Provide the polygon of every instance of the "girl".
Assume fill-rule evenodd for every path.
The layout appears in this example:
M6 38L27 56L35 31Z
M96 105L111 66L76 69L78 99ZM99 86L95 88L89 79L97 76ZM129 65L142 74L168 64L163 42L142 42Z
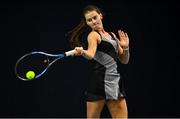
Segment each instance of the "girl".
M70 32L70 44L77 52L75 56L81 55L87 59L92 61L93 65L93 72L90 80L88 83L86 94L87 98L87 118L99 118L102 110L105 104L106 104L109 110L112 117L115 118L127 118L128 113L127 108L126 100L121 78L118 70L118 61L120 60L122 64L127 64L129 60L129 39L127 33L120 30L118 32L119 40L114 33L105 31L102 21L103 19L103 15L101 11L98 7L91 5L88 6L83 9L83 16L80 24L71 31ZM87 41L87 49L83 49L82 44L81 38L83 34L87 29L91 29L86 39L82 39Z

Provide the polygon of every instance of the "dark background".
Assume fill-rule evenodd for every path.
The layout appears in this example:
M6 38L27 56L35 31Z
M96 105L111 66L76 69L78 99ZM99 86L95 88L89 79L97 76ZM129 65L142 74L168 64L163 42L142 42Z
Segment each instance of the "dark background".
M177 25L177 16L176 1L167 2L149 1L112 0L108 1L100 0L75 0L55 1L51 0L42 2L29 1L8 1L0 4L1 14L1 65L0 92L0 117L85 117L86 113L86 104L84 94L86 80L89 74L89 68L88 61L81 57L70 58L56 62L41 79L28 82L20 81L14 74L14 67L16 60L24 54L32 51L39 50L50 53L59 53L70 50L66 33L79 23L81 15L81 11L86 5L91 4L97 5L105 12L104 23L105 30L117 33L117 29L121 29L129 33L130 43L130 50L131 56L129 64L120 66L122 67L121 73L125 81L125 87L127 95L127 101L129 113L129 117L180 117L179 106L178 78L177 74L178 66L177 62L178 60ZM102 117L110 117L109 113L106 106L102 113Z

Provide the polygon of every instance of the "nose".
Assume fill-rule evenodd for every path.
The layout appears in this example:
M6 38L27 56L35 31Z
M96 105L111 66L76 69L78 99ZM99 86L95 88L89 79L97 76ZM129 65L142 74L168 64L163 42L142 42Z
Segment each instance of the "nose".
M96 20L93 19L92 22L94 25L96 22Z

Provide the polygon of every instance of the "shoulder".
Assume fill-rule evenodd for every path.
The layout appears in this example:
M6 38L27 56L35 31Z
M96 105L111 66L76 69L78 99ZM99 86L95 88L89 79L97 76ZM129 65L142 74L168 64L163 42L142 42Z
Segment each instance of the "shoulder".
M99 33L95 31L91 31L88 35L88 41L97 41L99 43L101 41L101 37Z
M100 34L99 33L95 31L91 31L88 35L88 37L100 37Z

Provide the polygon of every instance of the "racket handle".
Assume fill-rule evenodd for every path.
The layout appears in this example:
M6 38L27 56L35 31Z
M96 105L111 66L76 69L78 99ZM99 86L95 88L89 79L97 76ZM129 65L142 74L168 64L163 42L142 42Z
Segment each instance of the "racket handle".
M66 54L64 55L68 56L72 56L78 51L74 50L71 50L64 53Z

